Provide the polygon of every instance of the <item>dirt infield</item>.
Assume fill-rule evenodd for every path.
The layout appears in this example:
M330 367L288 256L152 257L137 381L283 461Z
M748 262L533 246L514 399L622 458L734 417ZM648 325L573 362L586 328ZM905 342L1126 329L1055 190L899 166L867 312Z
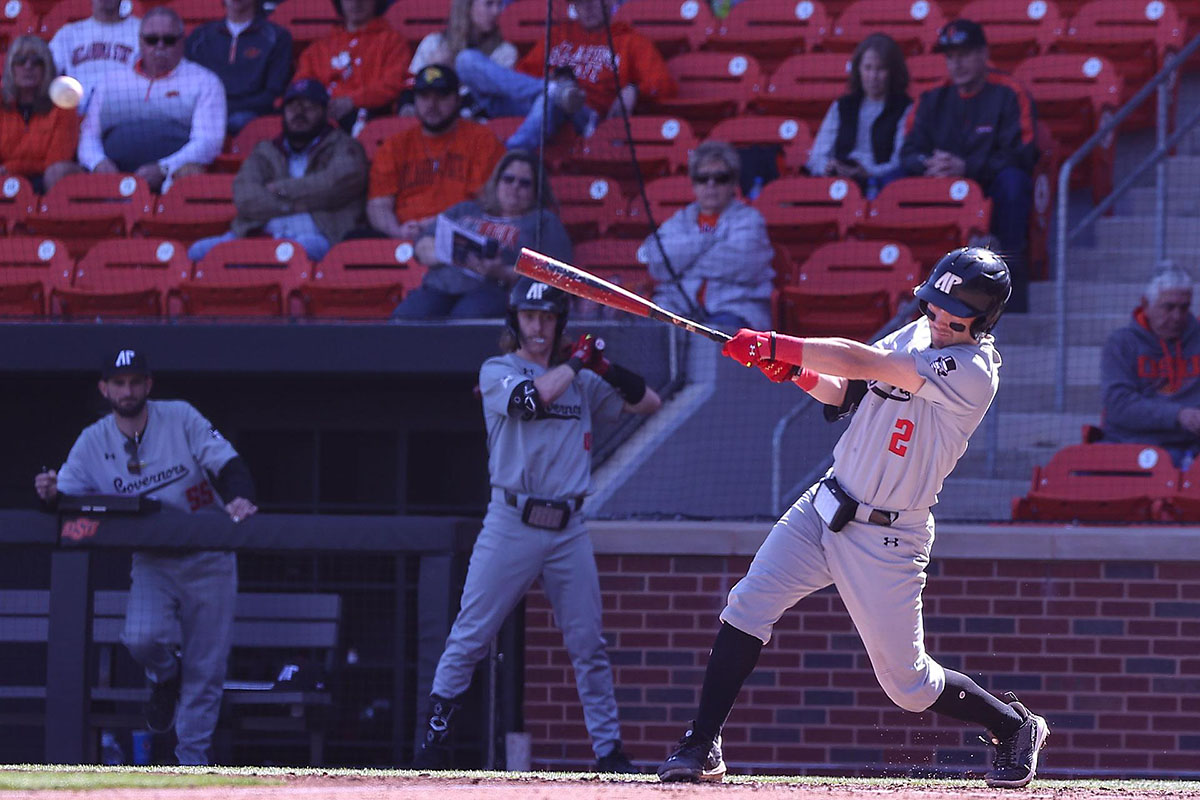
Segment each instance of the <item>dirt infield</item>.
M1032 800L1200 800L1200 783L1133 781L1041 781L1024 790L988 790L981 782L949 781L837 781L807 778L790 780L737 778L716 785L661 784L652 779L604 780L584 775L575 778L507 777L462 777L434 778L427 775L356 776L358 775L264 775L269 784L254 786L236 786L129 788L102 788L83 790L0 791L2 800L13 798L101 798L109 800L314 800L327 797L336 800L390 800L400 798L451 800L650 800L654 798L724 798L842 800L994 800L1002 798Z

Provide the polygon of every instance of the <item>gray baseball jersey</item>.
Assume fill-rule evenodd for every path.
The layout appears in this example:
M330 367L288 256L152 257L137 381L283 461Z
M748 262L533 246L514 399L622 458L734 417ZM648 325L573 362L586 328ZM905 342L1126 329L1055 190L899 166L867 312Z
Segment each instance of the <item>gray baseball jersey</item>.
M192 405L186 402L147 400L148 420L137 453L141 474L132 474L128 467L132 456L124 450L128 438L117 428L113 412L83 430L58 473L58 490L70 494L90 493L144 496L160 500L165 508L183 511L194 511L221 502L209 481L207 473L217 474L224 465L238 455L235 450Z
M918 373L927 380L915 395L879 381L870 381L865 395L834 450L834 472L840 484L855 499L870 506L895 511L926 509L935 504L944 480L967 448L968 440L984 416L997 391L1001 360L990 335L979 342L932 348L928 320L923 317L875 343L886 350L912 353Z
M615 389L590 370L582 371L561 396L547 406L547 418L525 421L509 416L509 400L515 387L523 381L535 379L547 371L545 367L526 360L513 353L489 359L481 366L480 379L489 449L489 471L492 485L516 493L554 499L574 497L585 494L589 490L593 419L614 420L620 415L625 403Z

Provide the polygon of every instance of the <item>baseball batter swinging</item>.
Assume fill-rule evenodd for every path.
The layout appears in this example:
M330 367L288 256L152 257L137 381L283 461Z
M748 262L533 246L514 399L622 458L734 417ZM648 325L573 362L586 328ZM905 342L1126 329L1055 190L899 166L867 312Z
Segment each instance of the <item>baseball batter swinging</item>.
M590 334L579 337L563 364L559 344L567 319L567 296L558 289L523 277L513 287L502 346L506 354L486 360L479 373L488 438L491 499L469 563L460 608L435 673L427 726L414 758L415 769L442 769L450 767L453 720L474 671L501 624L540 575L575 670L577 687L600 772L636 772L622 751L612 675L601 628L601 598L592 545L580 512L590 481L590 453L593 419L614 419L621 413L651 414L662 405L659 398L642 377L607 360Z
M832 470L799 498L771 530L743 579L731 589L706 671L696 720L658 771L662 781L720 780L726 771L719 733L777 620L800 599L828 585L835 585L857 628L881 686L893 702L912 713L929 710L984 727L995 750L988 786L1022 788L1035 777L1038 754L1049 732L1047 724L1009 694L1005 703L979 687L971 678L939 665L924 649L921 596L934 537L934 521L929 509L997 392L1001 360L990 332L1002 313L1011 291L1008 267L999 256L983 248L962 248L946 254L915 292L924 316L870 346L843 338L805 339L742 328L722 352L747 366L757 366L774 382L792 381L822 403L831 422L853 412L853 420L836 445Z

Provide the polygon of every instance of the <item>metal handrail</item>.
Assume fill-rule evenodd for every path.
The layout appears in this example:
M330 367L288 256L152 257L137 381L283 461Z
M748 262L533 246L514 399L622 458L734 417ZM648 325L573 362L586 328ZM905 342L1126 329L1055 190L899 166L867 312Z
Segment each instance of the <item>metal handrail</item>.
M1106 121L1060 167L1058 179L1055 267L1056 342L1058 351L1058 373L1060 377L1055 389L1055 411L1065 412L1068 359L1067 336L1067 287L1066 264L1068 243L1076 238L1113 205L1150 166L1157 165L1156 194L1155 254L1160 263L1164 260L1166 249L1166 170L1164 160L1168 152L1200 118L1200 112L1193 113L1171 136L1167 136L1170 79L1176 76L1189 57L1200 49L1200 36L1196 36L1178 53L1169 54L1163 66L1156 75ZM1139 106L1155 91L1158 95L1156 148L1132 173L1123 180L1072 230L1067 229L1070 179L1073 169L1100 144Z

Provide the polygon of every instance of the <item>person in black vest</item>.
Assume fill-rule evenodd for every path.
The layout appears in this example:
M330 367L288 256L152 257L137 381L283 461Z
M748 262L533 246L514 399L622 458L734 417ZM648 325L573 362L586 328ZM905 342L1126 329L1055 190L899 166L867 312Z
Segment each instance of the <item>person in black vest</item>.
M848 77L848 92L833 103L825 116L815 139L807 165L810 175L838 176L857 181L872 196L889 180L900 177L900 154L906 123L912 100L907 93L909 77L903 54L896 42L886 34L874 33L865 38L857 47L853 55Z

